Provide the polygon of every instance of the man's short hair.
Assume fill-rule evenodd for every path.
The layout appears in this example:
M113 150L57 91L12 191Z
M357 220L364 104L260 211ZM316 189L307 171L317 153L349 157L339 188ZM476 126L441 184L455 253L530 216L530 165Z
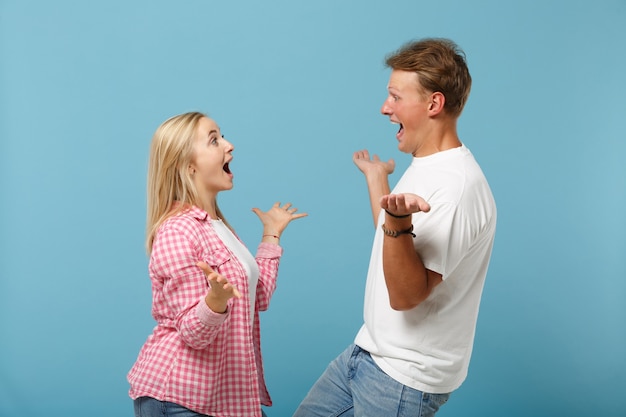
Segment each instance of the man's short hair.
M452 40L440 38L427 38L407 43L395 52L386 57L386 65L392 69L417 73L419 82L426 92L441 92L445 97L445 103L444 110L450 115L456 117L460 115L469 96L472 80L468 69L464 52Z

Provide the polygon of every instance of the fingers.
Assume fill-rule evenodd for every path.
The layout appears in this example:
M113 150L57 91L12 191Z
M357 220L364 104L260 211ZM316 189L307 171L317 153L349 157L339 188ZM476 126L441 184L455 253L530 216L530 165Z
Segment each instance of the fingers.
M196 267L197 266L204 271L203 272L208 276L213 272L209 265L204 262L200 261L196 263Z
M222 291L226 293L231 293L236 298L240 298L243 296L238 289L224 278L216 273L217 278L211 279L207 279L209 285L212 290Z
M360 150L353 153L353 159L354 161L364 159L369 160L370 158L370 156L368 150L364 149L365 150Z
M285 211L291 216L291 220L300 218L304 217L308 215L307 213L295 213L299 210L295 207L291 207L291 203L287 203L284 207Z
M238 289L228 282L228 280L218 273L212 270L209 265L202 261L200 261L195 264L205 273L207 282L211 288L215 288L216 286L220 286L224 291L228 291L232 289L232 294L237 298L241 298L241 294Z
M212 272L206 279L208 284L212 291L216 291L216 293L225 293L237 298L241 298L243 296L238 289L227 280L227 279L215 272Z
M232 284L228 284L228 286L232 287L233 295L236 298L241 298L242 296L242 295L238 290L236 287L232 286ZM224 289L226 290L228 289L225 285Z
M234 286L225 278L219 274L215 273L216 277L215 279L211 279L209 283L212 289L218 287L222 289L223 291L227 292L231 291L234 297L241 298L242 296L238 289ZM215 285L212 283L215 282Z
M420 212L426 212L430 211L430 205L420 196L413 194L390 194L381 197L380 203L382 208L394 214L401 215Z
M422 200L418 202L418 204L420 211L425 212L429 212L431 207L430 206L426 201Z
M278 202L274 203L273 208L277 208L279 210L287 213L291 215L294 215L297 211L298 210L296 207L292 207L292 203L289 202L284 204L281 208L281 202ZM257 213L261 211L257 209L253 209L254 212ZM295 218L301 217L303 217L299 215Z
M393 213L401 215L406 213L405 212L404 195L398 195L390 194L382 197L381 200L381 208Z

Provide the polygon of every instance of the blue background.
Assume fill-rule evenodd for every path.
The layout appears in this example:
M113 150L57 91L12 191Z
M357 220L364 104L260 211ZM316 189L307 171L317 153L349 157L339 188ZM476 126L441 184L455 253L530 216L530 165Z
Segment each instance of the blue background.
M411 39L429 36L452 37L466 52L474 82L471 96L459 123L460 136L481 164L490 181L500 211L497 237L482 303L470 375L439 416L626 416L626 177L624 120L626 115L626 1L620 0L578 1L308 1L72 1L0 0L0 399L0 416L132 416L125 376L153 325L144 241L146 169L149 143L155 127L169 116L191 110L209 112L234 146L235 189L220 195L220 205L244 241L254 250L260 238L261 224L250 209L290 201L310 216L291 224L282 240L285 250L272 307L262 317L266 376L276 405L267 411L273 417L289 416L326 365L350 342L361 324L364 281L373 234L365 183L351 160L353 151L364 148L397 162L396 180L410 159L396 150L395 128L380 113L389 73L382 63L385 55Z

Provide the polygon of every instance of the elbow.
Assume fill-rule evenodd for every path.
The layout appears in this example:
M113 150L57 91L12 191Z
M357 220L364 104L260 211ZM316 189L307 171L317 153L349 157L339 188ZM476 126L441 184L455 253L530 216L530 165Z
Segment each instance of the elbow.
M412 309L416 307L420 304L418 303L414 303L400 302L402 303L396 302L390 302L390 306L393 310L398 311L407 311Z
M180 335L181 341L189 348L193 350L200 350L204 349L211 343L212 339L200 339L181 334Z
M398 311L407 311L412 309L418 306L421 302L421 300L413 300L404 298L400 299L396 298L397 299L390 298L390 306L393 310Z
M190 326L186 323L177 329L178 337L183 344L190 349L195 350L203 350L213 342L217 333L219 326L215 327L211 327L202 325L195 327Z
M402 294L394 296L390 292L389 297L389 303L391 308L396 311L407 311L415 308L421 304L427 297L427 295L415 294L412 295L408 294Z

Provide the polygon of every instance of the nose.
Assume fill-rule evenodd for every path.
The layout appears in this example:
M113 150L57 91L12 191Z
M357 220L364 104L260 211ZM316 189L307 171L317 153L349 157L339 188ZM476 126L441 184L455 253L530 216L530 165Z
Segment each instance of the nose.
M234 146L232 143L225 139L223 139L225 145L225 149L226 153L229 153L233 151L234 150Z
M380 110L381 114L385 115L389 116L388 115L392 114L391 105L390 107L389 101L390 103L390 98L388 97L383 103L383 104Z

